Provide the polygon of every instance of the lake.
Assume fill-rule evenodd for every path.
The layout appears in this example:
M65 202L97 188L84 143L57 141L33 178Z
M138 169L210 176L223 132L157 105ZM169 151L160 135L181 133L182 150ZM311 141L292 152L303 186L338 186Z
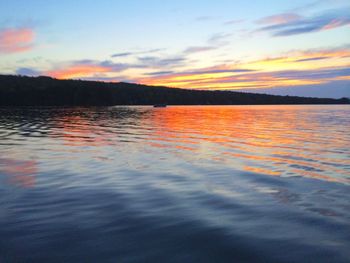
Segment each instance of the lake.
M166 108L140 107L54 108L0 108L0 262L176 262L350 262L350 105L304 105L300 106L171 106Z

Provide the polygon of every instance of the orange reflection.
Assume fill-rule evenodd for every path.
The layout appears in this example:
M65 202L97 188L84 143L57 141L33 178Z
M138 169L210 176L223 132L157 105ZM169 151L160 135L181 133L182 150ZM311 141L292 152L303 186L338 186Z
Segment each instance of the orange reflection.
M244 166L244 170L256 173L269 175L276 176L280 176L281 174L281 172L269 170L270 169L265 169L260 167Z
M4 175L8 177L8 182L12 184L27 188L34 187L35 185L35 176L38 172L37 164L36 161L30 160L29 161L25 160L4 159L0 159L0 172L6 174Z
M300 176L342 183L350 183L346 170L331 164L338 163L342 165L350 165L349 161L330 157L326 152L331 151L335 148L344 148L344 141L339 138L332 138L332 145L326 140L317 137L313 131L317 131L316 122L302 116L304 110L308 110L307 106L292 107L288 106L238 106L234 107L224 106L209 106L205 107L187 106L176 106L163 109L155 109L150 118L155 131L150 137L149 145L153 147L172 149L175 154L179 154L186 159L201 158L212 161L222 162L236 169L274 176ZM315 144L311 147L307 147L311 143Z

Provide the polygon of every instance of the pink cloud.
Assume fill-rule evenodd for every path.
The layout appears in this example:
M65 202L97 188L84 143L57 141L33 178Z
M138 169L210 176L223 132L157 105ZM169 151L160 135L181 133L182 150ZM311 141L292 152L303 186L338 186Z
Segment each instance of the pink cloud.
M301 17L301 16L297 14L293 13L284 13L275 15L265 17L257 21L258 23L265 24L282 24L296 21L302 18Z
M348 20L339 18L338 19L334 19L332 20L321 29L326 30L327 30L339 27L341 26L350 24L349 18Z
M61 79L92 78L98 78L95 76L107 73L114 73L121 72L131 67L127 64L122 64L114 63L110 61L102 61L90 60L86 59L86 60L75 61L70 63L70 65L63 67L56 68L52 70L44 72L44 74L55 78Z
M112 69L108 67L96 65L75 65L62 69L46 72L47 75L60 79L69 79L83 77L87 77L97 73L103 73L110 72Z
M8 54L28 51L32 49L34 45L33 42L35 37L35 33L32 29L28 28L5 28L7 29L0 30L0 53L8 53Z
M306 17L302 17L296 14L292 13L287 13L266 17L257 21L257 23L268 24L258 30L262 31L270 32L272 36L277 37L289 36L293 35L309 33L317 32L327 30L329 30L347 25L350 25L350 14L344 9L338 9L334 10L330 10L315 16Z

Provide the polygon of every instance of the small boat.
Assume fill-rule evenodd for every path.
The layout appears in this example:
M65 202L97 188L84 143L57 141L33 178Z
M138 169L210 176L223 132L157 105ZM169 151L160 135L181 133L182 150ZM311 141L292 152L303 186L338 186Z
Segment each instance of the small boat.
M154 104L153 107L158 108L164 108L168 106L165 104Z

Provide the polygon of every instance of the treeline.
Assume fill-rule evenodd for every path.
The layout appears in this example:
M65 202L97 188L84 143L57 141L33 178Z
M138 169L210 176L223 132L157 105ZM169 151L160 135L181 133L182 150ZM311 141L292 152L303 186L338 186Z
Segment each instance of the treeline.
M279 96L228 91L208 91L190 90L125 83L110 83L93 81L71 80L59 80L48 77L34 77L7 75L0 75L0 106L99 106L122 105L152 105L157 104L180 105L232 105L255 104L349 104L350 102L347 98L338 99L312 98L289 96Z

